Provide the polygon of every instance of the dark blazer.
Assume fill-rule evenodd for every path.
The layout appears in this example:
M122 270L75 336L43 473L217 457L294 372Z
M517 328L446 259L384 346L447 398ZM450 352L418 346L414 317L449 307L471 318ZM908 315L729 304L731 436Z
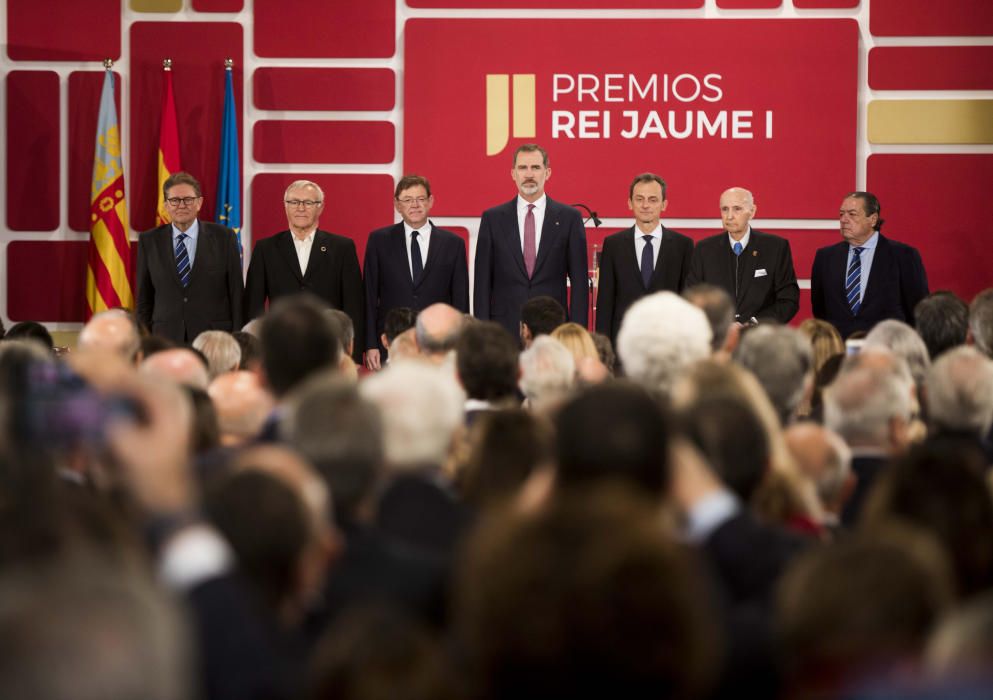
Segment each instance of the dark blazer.
M517 196L511 201L486 210L482 215L475 253L473 312L476 317L501 323L516 338L519 334L520 312L523 304L530 298L547 294L569 309L569 319L586 327L588 323L588 261L585 230L580 214L576 209L547 198L546 207L533 277L527 278L517 217ZM572 285L571 300L567 300L567 276Z
M467 258L464 241L454 233L431 225L430 243L420 279L416 285L412 281L408 259L404 223L378 229L371 233L367 243L363 272L365 282L366 324L365 349L380 349L379 338L383 331L385 316L392 309L405 306L418 311L432 304L442 302L450 305L465 313L469 311Z
M774 320L785 324L795 316L799 307L799 291L789 243L785 238L752 229L747 247L740 256L740 283L736 289L735 257L728 242L728 234L723 232L700 241L693 252L690 272L686 280L687 288L699 283L708 283L725 289L735 300L736 313L742 322L754 317L759 320Z
M664 290L680 293L684 288L693 250L693 240L668 228L662 227L661 247L655 270L647 289L644 285L641 274L640 261L636 253L636 235L644 235L634 227L605 237L600 260L596 312L596 331L607 335L616 346L616 336L625 312L636 301L645 295Z
M201 332L207 330L238 331L243 326L241 300L243 289L240 253L236 235L232 230L217 224L200 221L197 244L189 285L183 288L176 267L171 224L164 225L140 234L138 241L137 264L137 318L155 334L181 344L192 342Z
M317 229L305 276L301 271L291 233L288 229L255 243L247 275L244 305L246 319L252 319L264 314L266 300L273 301L281 297L304 292L315 295L332 307L344 311L352 320L355 332L355 351L352 356L360 361L365 337L364 314L364 289L354 241L346 237Z
M885 238L879 233L861 306L857 315L853 315L847 301L845 290L849 245L846 241L816 250L811 275L811 298L813 315L834 324L844 339L859 330L869 331L877 322L887 319L896 319L913 325L913 310L917 303L929 293L926 274L920 254L914 247Z

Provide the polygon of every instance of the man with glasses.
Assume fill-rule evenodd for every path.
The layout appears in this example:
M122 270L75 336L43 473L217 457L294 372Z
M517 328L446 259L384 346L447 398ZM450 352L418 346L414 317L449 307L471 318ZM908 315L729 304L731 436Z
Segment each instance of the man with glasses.
M434 200L428 179L417 175L407 175L398 182L395 191L395 206L403 221L397 224L371 232L366 249L364 267L366 298L366 366L373 371L380 369L382 348L380 341L387 313L392 309L406 307L419 311L435 303L444 303L464 313L468 312L468 275L465 243L457 234L434 226L428 219Z
M190 173L176 172L165 181L163 188L166 209L171 222L139 235L137 258L137 319L155 334L181 344L189 344L202 332L207 330L238 331L242 324L242 300L243 286L239 247L235 233L229 228L213 223L199 221L197 217L203 202L200 184Z
M250 320L264 314L266 301L272 302L281 297L301 293L312 294L334 308L344 311L353 321L357 338L364 338L364 289L355 244L350 238L326 232L318 228L325 201L323 190L316 183L306 180L297 180L289 185L284 195L284 203L289 229L256 241L248 269L245 294L245 317ZM361 361L362 343L356 343L353 359Z

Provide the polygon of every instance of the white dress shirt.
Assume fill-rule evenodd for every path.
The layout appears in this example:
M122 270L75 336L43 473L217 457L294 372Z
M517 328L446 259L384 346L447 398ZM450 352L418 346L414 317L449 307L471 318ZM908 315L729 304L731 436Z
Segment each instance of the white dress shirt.
M316 233L316 227L305 238L301 239L291 232L291 236L295 247L298 260L300 266L301 274L305 275L306 273Z
M653 270L656 269L660 252L662 232L661 223L652 232L647 234L635 225L635 245L636 261L639 268L640 269L644 247L647 243L643 240L645 235L650 235L652 239Z
M421 228L417 229L418 233L418 244L420 249L422 268L426 265L432 225L426 221ZM413 228L404 221L405 239L408 262L408 267L413 278L413 271L411 249Z

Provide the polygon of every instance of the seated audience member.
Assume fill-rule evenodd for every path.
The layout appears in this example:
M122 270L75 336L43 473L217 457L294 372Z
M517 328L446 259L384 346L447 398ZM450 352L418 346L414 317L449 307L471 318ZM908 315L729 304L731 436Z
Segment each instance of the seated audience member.
M667 398L672 385L683 370L694 362L710 356L712 333L708 320L703 311L671 292L660 292L642 298L631 306L625 315L617 340L617 353L627 376L663 397Z
M842 523L847 526L853 525L862 509L863 503L875 480L883 471L891 458L904 452L910 444L910 430L913 417L913 381L904 361L887 350L865 350L853 357L850 368L846 366L824 393L824 425L841 436L852 451L852 468L857 480L855 491L842 512Z
M443 303L436 303L424 309L417 316L416 327L416 336L417 344L422 356L435 363L439 364L446 360L450 351L454 350L458 338L466 323L466 315L453 307Z
M789 568L779 588L777 599L778 635L786 683L785 698L866 697L860 694L874 687L908 683L920 678L923 653L929 633L951 602L947 563L936 543L924 533L903 530L846 538L809 552Z
M787 446L800 472L813 483L823 514L822 523L829 528L835 528L839 525L842 508L854 489L855 478L851 470L851 451L838 434L812 422L806 421L793 424L786 429L784 435Z
M603 365L610 376L614 376L616 369L616 356L613 345L610 340L605 334L597 333L593 333L591 336L598 355L599 360Z
M949 687L958 691L972 690L977 698L981 698L993 680L993 672L988 661L993 655L993 592L987 592L961 604L947 614L930 638L926 653L926 663L931 675L941 687Z
M409 329L414 328L416 324L417 312L408 307L398 307L388 311L385 316L383 332L380 337L383 347L387 348L399 334Z
M343 375L354 380L358 378L358 366L352 358L354 353L355 337L354 324L348 314L338 309L328 309L326 312L337 325L342 339L342 358L339 363L339 369Z
M54 351L54 342L50 333L45 326L37 322L31 321L24 321L13 324L6 332L3 338L5 341L14 340L28 340L36 342L40 344L47 350L51 352Z
M818 319L810 318L805 320L799 325L798 330L808 338L812 352L813 370L815 374L821 371L828 359L836 355L846 353L845 345L838 331L829 322Z
M732 298L724 289L715 285L700 283L686 289L682 292L682 297L702 310L706 315L712 331L711 347L713 354L722 353L728 355L733 352L739 341L741 326L735 322L735 306Z
M596 383L608 377L606 369L600 361L599 354L590 333L580 324L569 322L559 326L551 333L552 337L564 345L573 355L577 370L577 378L581 381L588 383Z
M932 535L942 546L951 563L955 590L959 598L965 599L989 590L993 585L993 503L984 476L985 465L982 455L973 444L952 438L946 438L927 442L912 448L905 454L895 459L877 481L865 505L865 512L860 525L867 530L894 520L910 524Z
M487 321L477 321L467 324L455 344L457 377L467 395L465 409L467 425L471 423L480 413L516 403L517 399L517 383L520 373L518 361L518 343L499 323Z
M148 335L142 335L140 338L140 349L139 353L143 362L145 359L158 352L179 347L173 342L160 336Z
M945 352L932 366L926 380L928 410L929 436L960 435L983 451L987 465L993 464L993 449L988 440L993 424L993 361L972 347L962 346Z
M473 535L456 584L455 633L465 658L469 696L482 699L513 698L519 700L586 697L649 698L700 698L713 679L716 629L706 603L702 580L691 559L660 524L656 508L627 491L608 489L561 495L535 513L495 512Z
M993 288L982 291L975 296L969 307L969 331L967 339L988 357L993 358Z
M182 385L204 390L209 386L209 370L201 355L186 348L177 347L155 353L144 360L140 367L141 373L153 377L170 381Z
M415 328L409 328L396 336L389 346L389 356L388 361L398 361L406 359L419 359L421 356L417 341Z
M550 336L544 335L536 338L519 356L520 372L519 387L525 398L523 403L529 410L545 413L551 413L566 399L575 386L576 377L575 359L566 347Z
M192 443L192 455L197 456L203 456L221 446L219 422L216 409L211 398L205 389L182 385L182 389L188 394L193 408Z
M938 291L930 294L917 303L914 309L914 327L926 345L932 363L943 353L966 342L969 328L969 306L960 298L951 291Z
M234 447L247 444L258 435L275 404L273 397L266 389L255 372L240 370L220 375L209 384L208 393L216 409L221 446Z
M257 336L242 331L238 331L231 334L238 344L241 352L241 358L237 369L257 373L261 367L261 344Z
M862 349L881 347L887 349L904 360L909 368L918 392L923 385L925 376L931 363L927 348L923 341L916 331L905 323L891 319L879 323L867 334Z
M77 346L80 350L89 350L117 355L132 364L139 364L142 358L140 337L134 317L126 311L118 309L111 309L94 315L84 326L79 335Z
M782 426L788 425L796 418L798 410L809 397L813 385L812 362L812 352L809 343L802 333L794 329L782 326L763 325L752 329L744 335L733 354L734 360L754 374L772 403Z
M241 362L241 350L238 341L229 333L222 331L204 331L197 336L191 346L202 353L207 358L209 379L213 380L225 372L230 372L238 369Z
M536 296L526 301L521 308L520 336L522 345L525 349L529 348L534 340L541 335L551 334L557 327L567 321L566 311L558 301L549 296Z

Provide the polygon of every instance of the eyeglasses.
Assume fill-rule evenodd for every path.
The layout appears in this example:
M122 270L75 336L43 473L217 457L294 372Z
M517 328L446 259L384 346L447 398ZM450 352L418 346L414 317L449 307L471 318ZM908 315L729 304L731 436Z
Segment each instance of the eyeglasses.
M399 203L405 206L410 206L414 204L420 205L424 205L428 201L429 197L419 196L421 197L407 197L396 199Z
M192 206L201 197L173 197L171 198L167 198L163 201L174 207L178 207L181 205L188 207Z
M306 209L310 209L322 204L322 201L308 200L300 200L295 199L291 200L285 200L285 205L290 208L298 208L302 206Z

